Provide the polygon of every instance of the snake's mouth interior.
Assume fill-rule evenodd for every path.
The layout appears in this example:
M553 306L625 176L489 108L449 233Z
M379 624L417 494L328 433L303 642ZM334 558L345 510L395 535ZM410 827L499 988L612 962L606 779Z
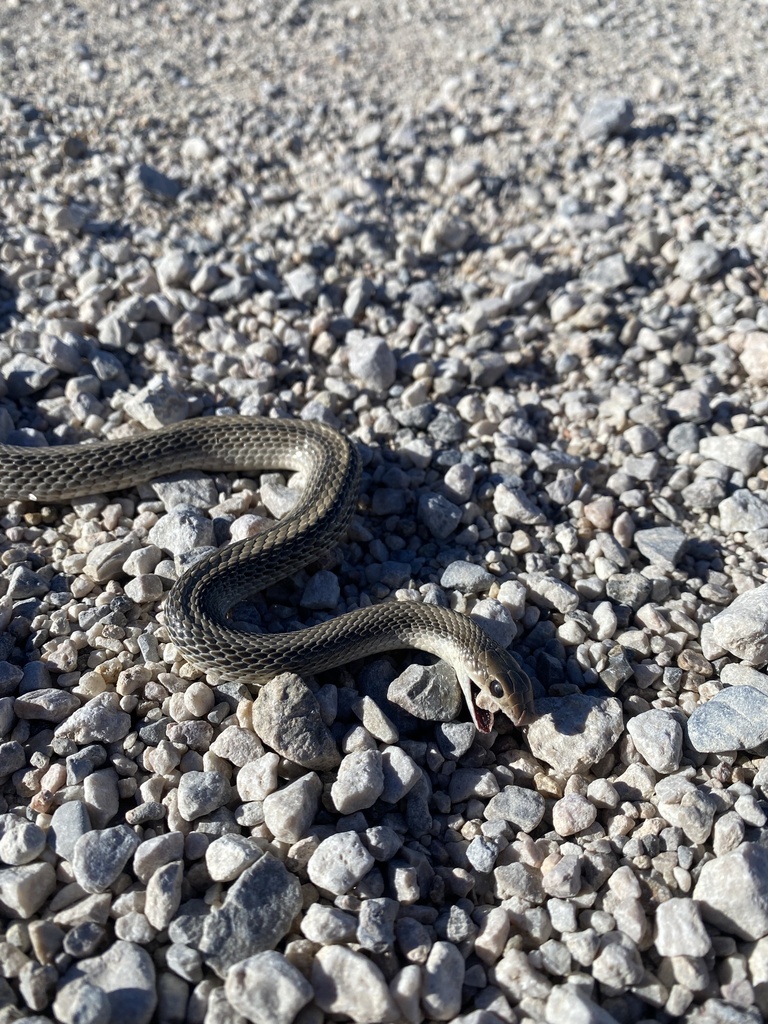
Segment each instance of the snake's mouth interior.
M478 705L477 698L481 688L467 675L459 674L458 680L471 714L474 723L479 732L487 734L491 732L494 724L494 716L493 712Z

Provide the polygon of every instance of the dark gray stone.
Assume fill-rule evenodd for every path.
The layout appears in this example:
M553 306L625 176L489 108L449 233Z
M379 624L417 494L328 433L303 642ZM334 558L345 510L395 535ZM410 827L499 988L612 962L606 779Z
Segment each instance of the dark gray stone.
M211 912L204 922L199 948L209 966L223 978L232 965L257 953L273 949L288 932L302 902L301 887L298 878L289 872L282 863L270 854L266 854L244 872L228 891L223 904L219 910Z

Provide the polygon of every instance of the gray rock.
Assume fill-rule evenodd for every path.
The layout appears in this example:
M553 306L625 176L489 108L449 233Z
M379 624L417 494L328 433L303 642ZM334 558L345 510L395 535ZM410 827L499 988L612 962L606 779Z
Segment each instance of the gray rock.
M184 869L184 861L180 859L163 865L154 872L147 883L145 915L151 926L158 931L165 930L180 906Z
M464 463L458 463L448 468L445 474L443 484L447 497L452 501L458 504L468 501L472 495L475 483L475 472L472 467ZM461 572L460 567L466 564L463 560L449 565L444 572L448 572L453 566L457 566L457 571Z
M363 726L375 740L385 743L396 743L399 738L398 730L372 698L368 696L364 696L352 706L352 710L360 720Z
M102 771L90 772L83 781L83 796L93 827L97 829L105 827L118 812L120 798L117 773L110 767Z
M565 837L578 834L591 826L595 821L597 813L596 807L585 797L577 793L567 793L564 797L556 801L552 809L553 826L558 835Z
M616 1024L617 1018L589 998L583 987L575 982L552 986L546 1001L545 1018L547 1024L560 1024L564 1022L571 1024ZM485 1024L485 1022L477 1022L477 1024Z
M536 717L528 727L528 743L533 754L564 774L569 775L586 772L610 750L623 731L623 717L620 702L614 698L597 698L578 693L554 698L543 698L535 702Z
M698 510L714 508L723 503L725 496L725 485L719 480L709 477L697 477L693 482L682 490L681 495L686 507L693 510ZM725 532L732 532L735 526L731 525L731 529ZM729 512L726 511L726 519ZM734 505L728 506L733 509Z
M137 604L154 603L161 598L164 590L162 577L152 574L141 574L125 584L124 591L127 597Z
M701 434L699 428L692 423L685 422L677 424L670 429L667 438L667 443L674 453L694 452L698 451ZM678 412L673 407L672 399L667 406L673 411Z
M665 819L673 826L681 828L691 842L698 844L705 842L710 835L717 805L715 800L707 789L699 787L681 775L664 777L655 784L654 797L659 816Z
M493 352L480 352L469 361L469 370L471 383L481 388L487 388L496 384L504 375L509 367L508 358L501 353Z
M311 881L319 888L335 895L345 894L363 878L370 871L374 864L374 859L355 832L341 832L324 839L313 852L307 864L307 872Z
M649 600L653 586L652 581L643 576L638 572L630 572L623 574L613 574L606 582L606 592L608 597L617 604L626 605L635 611Z
M26 566L20 565L13 568L8 580L7 593L12 600L25 600L31 597L40 597L49 592L49 583Z
M72 859L72 865L75 879L84 891L91 894L98 894L108 889L120 874L140 842L138 837L127 825L119 825L114 827L85 833L75 843Z
M202 958L198 950L178 943L174 943L166 948L166 961L168 968L180 977L193 983L201 982L203 975Z
M357 320L361 318L370 300L375 294L375 286L367 277L356 277L349 283L343 307L343 314L351 320Z
M474 797L483 800L488 800L499 793L499 786L493 773L486 769L471 769L457 768L451 775L449 785L449 796L452 803L459 803ZM514 794L509 798L512 802L517 799L518 794ZM504 809L503 801L499 808Z
M503 294L503 300L510 311L518 308L530 299L545 276L542 270L534 264L530 263L525 267L525 276L521 278L515 278L506 285Z
M174 388L164 379L143 388L127 401L124 407L126 414L150 430L155 430L186 420L189 410L189 403L186 397Z
M442 294L439 288L433 280L416 281L409 286L408 297L410 304L421 310L428 310L437 306L440 302Z
M620 644L616 644L606 652L606 666L600 670L600 680L612 693L616 693L624 682L632 677L634 673L633 665L629 659L627 652Z
M119 708L119 696L115 693L105 692L94 697L72 713L70 717L57 726L55 734L72 740L79 745L94 744L110 744L124 738L131 729L131 716Z
M349 1017L359 1024L382 1024L400 1019L400 1015L381 970L363 954L341 945L323 946L316 954L312 963L311 980L317 1005L327 1013Z
M509 822L515 829L529 833L538 826L544 815L545 809L545 803L543 797L536 791L517 786L508 785L500 792L491 798L483 812L484 818L489 821L502 820Z
M454 671L443 663L432 666L411 665L389 685L387 692L388 699L410 714L425 721L446 722L453 720L460 714L463 704L463 698Z
M97 545L88 553L84 570L86 576L98 583L103 583L121 576L123 572L123 566L129 555L141 545L141 539L137 533L132 532L116 540Z
M740 594L730 605L711 620L713 642L722 649L728 651L750 666L758 667L768 663L768 583Z
M634 117L634 109L630 99L622 96L599 95L593 100L581 119L578 130L582 139L604 142L612 136L625 134L631 127Z
M594 978L606 987L610 986L614 991L623 991L634 985L638 985L643 981L646 969L643 964L637 946L629 936L619 931L610 931L600 936L597 954L591 966L591 972Z
M129 1021L133 1024L150 1024L157 1004L156 977L152 958L144 949L133 943L118 940L99 956L78 961L69 968L61 979L58 999L64 990L74 983L85 981L92 987L104 993L108 999L110 1014L108 1021ZM78 1005L71 999L70 1005Z
M19 398L33 394L47 387L56 377L58 372L55 367L49 366L34 356L19 352L13 355L3 364L1 372L7 384L8 392L12 397Z
M80 707L80 701L75 695L56 688L46 688L21 695L14 700L14 712L18 718L22 719L44 721L58 723L62 721Z
M210 751L220 757L238 767L242 767L259 759L264 756L264 749L256 736L249 730L234 725L230 725L220 731L211 744Z
M694 749L703 752L721 752L733 750L753 750L768 739L768 694L748 684L734 687L726 687L706 703L698 706L689 717L687 724L687 740Z
M338 610L340 601L340 584L336 574L328 570L318 570L308 581L300 601L301 607L313 610Z
M76 843L80 837L91 830L91 824L87 809L84 803L78 800L64 802L54 810L48 835L48 841L52 848L62 859L71 861Z
M462 1001L462 987L464 982L465 968L464 958L457 947L452 942L438 941L431 948L425 965L422 995L422 1006L429 1018L439 1021L449 1021L454 1019L461 1009Z
M385 802L396 803L410 792L422 776L422 770L405 751L396 746L388 746L381 751L381 763L383 778L383 788L380 794L380 799Z
M582 860L579 856L572 854L567 854L560 859L556 865L544 874L542 881L543 890L550 896L556 899L569 899L577 896L581 888L582 868Z
M698 904L694 898L671 898L657 907L655 918L655 937L654 944L659 955L665 957L706 957L711 948L711 939L702 921Z
M749 331L744 335L743 348L739 356L741 364L749 379L758 385L768 382L768 335L763 331ZM764 322L761 326L765 327Z
M209 509L218 503L218 490L213 480L201 472L193 470L186 470L181 474L172 474L157 478L152 481L152 487L168 512L180 506L194 507L200 509Z
M35 823L21 818L14 814L0 815L0 862L13 866L27 864L36 859L46 846L46 833Z
M399 904L394 900L387 898L374 898L363 901L359 911L356 938L357 944L363 948L375 953L384 953L393 947L395 939L394 924L399 912Z
M47 365L54 366L64 374L77 376L83 368L83 362L80 352L79 340L76 335L66 332L62 337L52 334L42 334L40 341L40 350L43 360Z
M149 531L149 541L163 550L175 555L181 555L194 551L199 548L212 546L214 542L214 523L197 508L191 505L178 507L161 517Z
M574 611L579 607L579 595L569 586L561 580L541 572L534 572L525 575L525 583L528 594L534 604L549 609L553 609L563 614Z
M481 836L475 836L468 845L466 852L466 857L472 868L482 874L489 874L494 868L500 850L499 841Z
M420 496L417 507L417 518L429 531L432 536L438 540L445 540L456 528L460 522L462 513L460 508L440 494L426 493Z
M357 918L337 908L318 903L312 903L308 908L301 922L301 930L306 938L321 945L327 945L339 943L348 944L356 939L357 931Z
M41 862L0 869L0 911L11 918L28 919L41 907L56 888L56 875L53 867L48 862Z
M422 236L420 247L423 254L429 256L437 256L461 249L470 237L472 229L470 224L460 218L453 216L445 210L438 210L431 218Z
M109 1024L111 1017L111 1008L107 994L84 977L80 977L63 985L59 990L52 1006L56 1020L64 1024Z
M764 452L761 446L743 438L731 435L717 435L702 438L699 444L699 453L706 458L710 458L723 465L736 470L748 477L753 475L762 466Z
M350 371L363 385L377 392L385 392L393 385L396 375L396 358L384 338L360 336L348 338L349 364Z
M627 730L633 741L635 747L649 765L661 774L669 774L678 770L682 753L683 730L678 720L669 712L658 709L651 709L628 720Z
M194 258L180 249L172 249L161 257L155 264L155 272L159 283L162 288L182 287L190 281L195 271Z
M312 772L279 789L265 797L263 802L264 822L276 840L288 843L295 843L306 835L318 810L323 787L319 776Z
M674 527L655 527L637 531L634 536L634 542L638 550L653 565L658 565L664 568L673 569L677 564L685 549L687 542L687 537L681 529Z
M134 873L139 880L146 884L154 872L166 864L182 859L184 852L184 837L181 832L173 831L156 836L142 841L135 851L132 865Z
M318 702L306 685L299 677L284 673L262 687L253 705L253 730L264 744L284 757L311 770L323 771L336 767L340 761L340 755L333 739L323 720Z
M198 946L208 964L221 977L225 977L230 967L246 958L273 948L289 931L294 918L301 908L301 888L298 879L286 870L283 864L270 854L265 854L243 873L227 892L222 908L206 914Z
M323 282L313 267L308 264L303 264L285 273L285 281L289 290L295 299L301 303L312 304L317 297Z
M750 686L768 695L768 674L741 663L731 663L722 667L720 674L720 680L726 686Z
M546 518L541 511L522 489L509 487L504 484L499 484L495 489L493 500L494 507L497 513L507 517L513 523L530 526L545 524Z
M616 292L632 283L632 275L623 255L618 252L598 260L583 274L583 279L586 286L602 295Z
M468 752L475 740L477 733L474 723L470 722L448 722L437 725L435 730L438 746L442 755L449 759L459 761L462 756Z
M466 594L472 594L485 592L497 581L497 577L490 573L481 566L465 561L458 560L450 563L443 572L440 583L444 588L458 590Z
M24 750L21 744L15 741L0 742L0 779L10 775L24 766L26 761Z
M544 896L540 874L536 868L522 862L515 862L497 866L493 871L494 893L499 900L514 899L525 900L527 903L537 905L543 902Z
M231 786L226 775L219 771L188 771L181 776L178 787L178 813L187 821L192 821L209 814L228 803L231 798Z
M0 697L0 737L6 736L10 732L14 725L15 719L13 708L14 704L14 699L8 696Z
M177 178L169 176L151 165L141 162L135 168L136 179L144 191L155 198L171 200L175 200L181 191L183 186Z
M292 1024L297 1014L313 997L312 987L301 972L280 953L273 951L266 951L254 955L234 965L226 977L225 990L228 1002L240 1014L253 1024Z
M718 274L722 266L722 259L716 247L710 243L702 241L695 240L686 244L678 258L676 269L679 276L690 282L704 281Z
M377 750L360 750L346 754L338 768L337 778L331 788L331 799L336 810L342 814L349 814L371 807L383 792L384 786L384 778L381 753Z
M692 895L700 907L702 917L725 933L747 941L755 941L768 935L768 848L759 843L748 842L729 853L704 863Z
M256 278L249 275L235 275L211 291L209 295L209 300L216 305L224 306L235 305L252 295L256 287Z
M720 501L718 505L721 531L727 535L737 532L748 533L768 527L768 503L761 495L742 488Z
M248 867L259 859L263 852L252 837L226 833L210 843L205 852L205 863L212 880L218 882L228 882L236 880Z

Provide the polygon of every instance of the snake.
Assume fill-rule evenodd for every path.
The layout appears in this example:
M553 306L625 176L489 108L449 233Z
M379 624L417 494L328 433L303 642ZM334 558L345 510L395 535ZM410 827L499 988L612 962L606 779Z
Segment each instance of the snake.
M231 611L236 604L320 559L345 534L357 504L362 459L353 441L323 422L233 415L214 415L192 419L126 438L37 448L0 444L0 491L5 499L55 503L133 487L140 482L191 469L213 472L297 471L305 484L292 510L257 534L228 544L202 556L177 578L166 599L163 619L174 647L198 670L257 688L284 671L309 676L373 654L410 648L426 651L452 665L476 729L489 734L499 711L517 726L524 724L532 710L532 683L514 655L484 632L471 617L441 606L408 600L359 607L306 628L276 633L251 631L232 621Z

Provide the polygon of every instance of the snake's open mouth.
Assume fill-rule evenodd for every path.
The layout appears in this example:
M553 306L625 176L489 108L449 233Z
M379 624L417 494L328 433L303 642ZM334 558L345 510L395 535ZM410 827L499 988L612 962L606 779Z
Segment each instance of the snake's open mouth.
M468 675L458 674L459 684L468 706L473 721L478 731L486 734L491 732L494 724L494 713L487 709L480 707L477 701L477 697L480 692L479 688Z

